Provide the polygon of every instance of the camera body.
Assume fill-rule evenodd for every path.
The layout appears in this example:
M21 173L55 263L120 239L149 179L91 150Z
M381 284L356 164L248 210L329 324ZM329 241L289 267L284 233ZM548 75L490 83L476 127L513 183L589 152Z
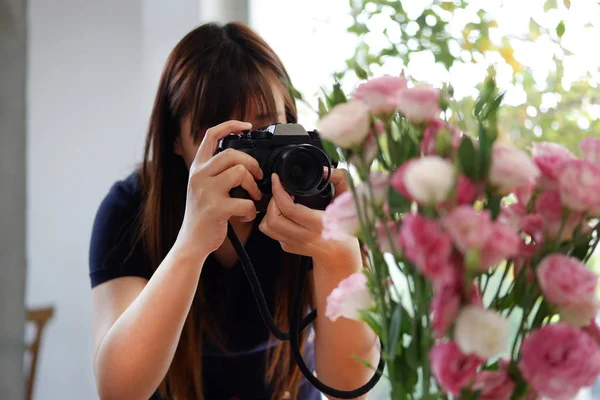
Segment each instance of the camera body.
M337 167L337 163L330 158L324 150L317 131L306 131L301 124L275 124L257 130L245 131L240 135L230 135L219 142L217 153L229 148L245 152L257 160L264 174L264 178L256 182L263 195L260 201L254 201L258 212L265 211L272 196L271 175L277 173L283 186L290 195L294 196L296 203L302 204L310 208L322 210L330 203L334 193L334 187L330 181L332 170ZM241 187L235 187L230 192L231 197L238 198L251 199L250 195Z

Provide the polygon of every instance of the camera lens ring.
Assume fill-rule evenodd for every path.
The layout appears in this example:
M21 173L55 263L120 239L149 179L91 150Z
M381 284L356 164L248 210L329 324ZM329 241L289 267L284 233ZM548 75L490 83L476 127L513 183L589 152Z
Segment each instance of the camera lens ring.
M277 172L286 188L291 191L294 195L307 197L320 194L323 190L331 182L331 172L332 166L328 156L324 151L317 147L309 144L300 144L287 146L279 153L273 169ZM296 185L293 181L294 177L302 172L301 168L294 171L297 166L293 161L301 153L303 157L307 155L314 160L314 164L310 165L308 169L313 175L306 181ZM327 174L324 178L324 167L327 167ZM315 169L311 170L315 165L319 165L318 170Z

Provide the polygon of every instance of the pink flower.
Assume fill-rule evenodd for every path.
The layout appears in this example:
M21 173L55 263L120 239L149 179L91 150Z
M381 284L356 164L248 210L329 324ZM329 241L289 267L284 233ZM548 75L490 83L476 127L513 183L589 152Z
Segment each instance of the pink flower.
M537 179L540 174L540 172L536 165L524 151L509 145L495 142L492 149L492 159L489 174L489 181L493 188L501 194L506 195L510 193L515 189L521 187Z
M404 197L412 201L413 200L405 185L405 177L406 171L414 162L418 160L416 157L407 161L398 168L392 175L390 182L391 186L400 194Z
M440 285L435 292L431 303L432 325L436 338L440 339L445 335L447 330L454 322L460 311L461 295L459 287L453 284Z
M502 206L500 215L498 220L504 223L509 226L516 231L516 230L520 229L522 219L526 216L526 210L525 206L521 203L514 203L508 206Z
M330 294L327 298L327 302L325 316L335 322L338 318L343 317L356 320L360 319L360 315L359 310L367 310L375 305L367 285L367 277L361 272L357 272L342 280L339 284Z
M503 260L510 259L519 254L519 251L521 240L516 231L509 226L497 221L492 224L492 232L481 253L481 267L485 269L498 264Z
M515 189L514 193L518 201L525 206L529 203L531 199L536 188L536 182L530 182L520 187Z
M444 391L456 396L460 394L461 390L471 384L475 378L477 370L483 362L477 356L463 354L454 342L442 342L435 345L430 352L430 361L432 368L432 373Z
M323 228L322 235L324 239L340 240L345 239L349 236L356 236L360 230L360 221L357 212L356 204L351 191L347 191L338 196L334 201L327 206L323 215Z
M572 314L579 308L589 316L590 307L598 308L597 303L596 290L597 286L598 276L584 265L578 259L560 254L553 254L542 259L536 270L537 277L544 296L548 302L566 311L567 315L576 316ZM592 316L596 312L593 309ZM591 316L587 322L589 323Z
M580 146L584 155L584 159L589 162L600 166L600 138L587 137L581 141Z
M452 148L455 141L456 141L456 137L460 136L460 131L454 126L440 119L437 119L430 122L424 130L424 137L421 146L421 152L425 155L436 155L445 156L448 150Z
M368 180L368 184L370 184L371 188L367 187L367 182L361 183L357 189L357 194L359 193L364 194L367 198L372 200L375 205L381 205L388 198L390 183L390 176L388 172L373 170L370 174Z
M385 225L378 221L376 227L377 235L377 244L380 251L384 253L393 253L393 249L399 250L399 246L395 244L397 236L401 225L394 221L388 221Z
M519 253L514 259L514 276L516 280L522 272L524 273L528 282L533 282L534 278L533 268L532 270L530 263L534 255L536 250L536 246L531 244L527 244L524 242L520 242ZM524 267L525 271L521 272Z
M600 373L600 350L593 339L585 333L578 329L562 323L558 323L535 330L525 338L521 347L521 360L518 365L523 376L536 392L542 396L557 400L569 400L575 397L581 388L592 385Z
M369 133L370 119L369 110L365 104L360 101L352 100L348 102L336 105L333 109L320 120L318 124L318 130L321 138L327 140L340 147L345 148L350 148L358 146L364 141Z
M495 371L482 371L477 374L475 381L472 387L472 391L480 391L479 400L510 400L513 392L515 388L515 384L508 374L506 370L503 369Z
M450 257L452 252L452 244L450 239L440 228L437 221L430 220L420 215L410 214L404 217L399 237L402 248L407 259L416 265L420 272L425 276L437 283L450 282L454 278L453 273L453 267L450 261Z
M583 331L592 337L596 343L600 346L600 328L597 323L595 319L589 324L589 325L582 328L582 332Z
M407 88L407 79L403 77L395 77L387 75L377 78L368 80L358 86L354 94L354 98L365 103L373 114L379 115L392 113L396 108L397 99L399 91L403 90Z
M441 92L437 89L429 87L414 87L408 89L399 91L396 100L397 108L403 115L407 119L411 122L417 124L432 121L438 119L441 112L440 101Z
M548 142L533 143L532 150L533 160L541 172L539 183L540 188L544 190L552 190L557 188L558 184L558 178L564 164L567 161L575 159L575 156L567 149L559 144Z
M590 211L600 207L600 165L595 165L588 161L580 160L572 160L564 163L558 178L559 188L561 199L564 206L574 211Z
M561 201L561 197L559 193L555 191L547 191L540 194L536 201L535 207L536 211L541 217L543 222L545 234L552 239L556 239L562 227L563 213L563 209ZM577 214L571 214L564 225L560 240L566 240L570 239L580 220L581 215Z
M478 213L470 206L459 206L443 217L442 222L443 226L450 236L458 249L465 253L472 249L482 249L487 242L492 232L492 224L490 212L488 210Z
M535 243L539 244L543 243L544 237L544 222L540 214L528 214L521 220L520 225L521 230L530 236Z
M463 205L472 204L475 199L477 198L478 192L476 185L469 179L465 176L461 175L458 180L457 187L457 201L458 205Z
M404 172L404 186L412 198L419 204L429 206L436 205L443 202L448 199L455 185L456 171L453 164L449 161L437 156L425 156L410 163Z

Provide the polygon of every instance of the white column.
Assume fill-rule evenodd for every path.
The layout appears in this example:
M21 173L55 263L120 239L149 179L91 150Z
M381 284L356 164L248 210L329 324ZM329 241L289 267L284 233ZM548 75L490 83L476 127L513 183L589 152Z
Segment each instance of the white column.
M0 398L4 400L20 400L24 398L23 360L24 352L23 340L24 330L24 292L26 272L25 245L25 146L26 124L25 96L26 86L26 58L27 44L25 0L0 0Z

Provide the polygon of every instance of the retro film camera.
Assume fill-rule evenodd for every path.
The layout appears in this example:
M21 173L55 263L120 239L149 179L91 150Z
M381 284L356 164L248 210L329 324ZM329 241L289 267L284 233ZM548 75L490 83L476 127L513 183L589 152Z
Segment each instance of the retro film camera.
M295 202L306 206L310 208L323 210L330 202L334 194L334 187L330 181L332 169L337 167L337 163L330 158L324 150L320 139L316 131L307 132L303 126L298 124L275 124L267 127L251 131L245 131L240 135L231 135L221 140L217 149L218 153L228 148L232 148L247 153L257 160L264 174L264 179L256 182L263 195L260 201L254 201L258 212L265 211L272 196L271 187L271 174L276 173L279 177L283 186L289 194L295 197ZM235 187L230 192L231 197L238 198L251 199L250 195L241 187Z

